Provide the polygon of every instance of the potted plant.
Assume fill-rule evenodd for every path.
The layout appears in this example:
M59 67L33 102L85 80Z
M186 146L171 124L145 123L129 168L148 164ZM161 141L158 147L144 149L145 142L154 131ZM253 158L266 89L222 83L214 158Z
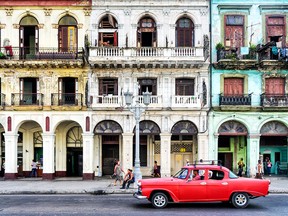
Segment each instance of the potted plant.
M216 44L217 56L217 61L218 61L222 58L224 57L224 48L225 48L223 44L220 42Z
M0 59L6 59L6 55L4 53L0 52Z

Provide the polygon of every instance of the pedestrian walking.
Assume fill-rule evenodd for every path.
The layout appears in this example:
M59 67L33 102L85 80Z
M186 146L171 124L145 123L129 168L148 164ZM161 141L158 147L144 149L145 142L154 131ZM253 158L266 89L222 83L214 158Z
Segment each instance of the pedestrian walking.
M37 177L37 164L33 158L31 165L32 171L31 169L30 177Z
M124 173L124 172L120 164L120 161L118 161L114 168L115 179L114 182L114 186L116 186L117 181L119 181L121 186L122 184L123 177L122 173Z
M242 177L243 170L245 166L243 159L242 157L238 163L238 174L236 174L240 177Z

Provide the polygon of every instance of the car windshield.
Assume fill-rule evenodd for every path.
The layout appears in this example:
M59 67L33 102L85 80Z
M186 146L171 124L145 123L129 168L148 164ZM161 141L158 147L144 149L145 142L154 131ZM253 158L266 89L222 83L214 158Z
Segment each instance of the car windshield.
M235 179L239 177L231 171L229 171L229 178L234 179Z
M188 174L188 169L183 168L172 177L176 178L181 179L186 179L186 178Z

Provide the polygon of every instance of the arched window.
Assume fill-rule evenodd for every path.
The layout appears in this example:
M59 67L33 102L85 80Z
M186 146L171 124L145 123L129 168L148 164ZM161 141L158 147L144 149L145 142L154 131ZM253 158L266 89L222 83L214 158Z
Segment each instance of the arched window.
M72 16L68 15L66 15L60 19L58 25L59 25L58 30L58 47L60 52L77 52L78 42L78 36L77 21Z
M137 35L137 47L156 47L157 45L157 29L155 21L152 18L148 17L144 17L138 22Z
M116 20L112 15L108 14L102 18L99 24L99 35L98 39L99 43L99 46L118 46L118 24Z
M183 17L178 20L176 24L176 47L193 47L194 45L194 23L189 18Z

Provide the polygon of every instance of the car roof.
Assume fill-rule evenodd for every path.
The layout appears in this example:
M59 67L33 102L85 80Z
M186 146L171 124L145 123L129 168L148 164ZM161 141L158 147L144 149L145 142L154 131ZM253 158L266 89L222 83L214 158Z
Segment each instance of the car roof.
M187 165L182 168L193 169L220 169L229 170L229 169L223 166L219 165L213 165L209 164L211 165L208 165L204 164L206 165L196 164L195 165L193 164L189 165Z

